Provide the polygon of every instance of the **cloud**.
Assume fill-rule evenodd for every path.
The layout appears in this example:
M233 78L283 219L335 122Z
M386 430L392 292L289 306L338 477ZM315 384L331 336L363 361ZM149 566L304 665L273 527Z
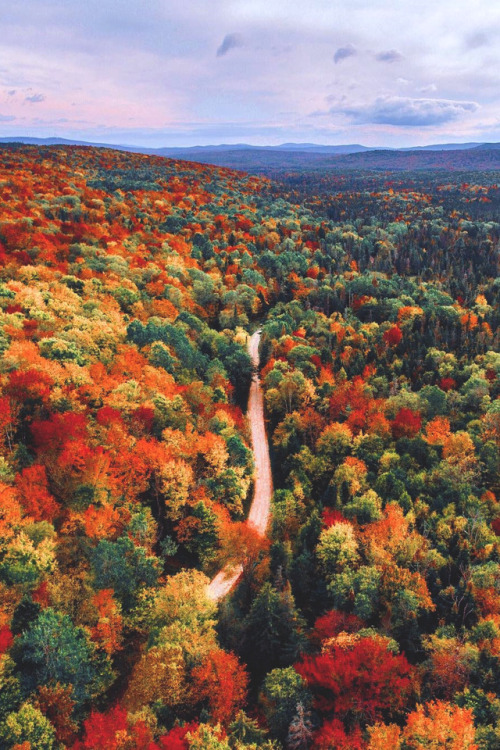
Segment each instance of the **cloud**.
M385 50L380 52L375 55L375 59L380 62L394 63L400 61L405 57L400 52L394 49L389 50Z
M482 31L478 31L470 34L465 38L465 46L469 49L475 49L483 47L488 45L490 40L488 34Z
M479 107L478 103L467 101L458 101L443 99L414 99L405 97L389 96L379 97L370 104L347 108L331 110L331 114L341 113L346 115L358 123L364 123L381 124L408 127L430 126L438 125L456 120L468 113L475 112Z
M0 122L11 122L15 120L16 118L13 116L1 115L0 113Z
M15 95L18 92L14 89L12 89L7 92L10 97Z
M446 128L448 138L500 141L498 72L493 49L500 25L497 3L480 0L481 12L470 12L470 0L425 0L421 3L372 2L357 0L347 3L312 0L304 14L304 4L294 0L215 0L212 4L197 0L149 0L140 4L131 0L84 0L25 0L2 4L2 50L0 70L4 114L18 117L14 122L1 121L0 135L18 133L21 125L33 135L59 135L87 140L164 145L246 140L256 143L272 140L325 141L352 139L371 145L413 145ZM25 98L45 93L43 107ZM33 116L42 113L48 124L33 124ZM487 123L489 130L476 138L474 132ZM425 89L432 81L439 85L437 90ZM325 111L308 120L309 111ZM242 132L238 123L254 123ZM476 113L467 108L482 104ZM450 17L457 21L450 32ZM397 122L393 127L377 122ZM395 53L405 54L399 63ZM335 100L324 100L334 92Z
M243 46L243 39L241 35L237 33L231 33L226 35L223 40L216 53L216 56L219 57L225 56L230 50Z
M418 89L418 92L423 94L430 93L437 91L437 87L435 83L431 83Z
M35 94L25 97L25 101L32 103L39 103L45 101L45 96L41 94Z
M338 48L335 53L333 58L335 63L336 64L350 57L357 55L357 49L351 43L343 47Z

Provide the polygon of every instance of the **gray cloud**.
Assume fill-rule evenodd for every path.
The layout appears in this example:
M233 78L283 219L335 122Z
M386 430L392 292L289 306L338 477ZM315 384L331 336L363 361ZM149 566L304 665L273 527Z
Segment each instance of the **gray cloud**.
M243 39L241 35L237 33L232 33L225 36L221 44L217 50L216 55L217 57L221 57L227 54L231 50L243 46Z
M18 92L14 89L7 91L8 95L9 96L13 96Z
M0 122L11 122L15 120L16 118L13 116L1 115L0 113Z
M465 46L469 49L475 49L483 47L488 45L490 40L488 34L482 31L478 31L470 34L466 37L465 42Z
M336 64L350 57L357 55L357 51L353 44L349 44L344 47L338 48L335 53L333 58L335 63Z
M468 113L475 112L479 107L478 103L466 101L456 101L444 99L415 99L404 97L384 96L365 106L361 106L332 110L332 113L341 113L350 117L357 123L368 123L412 127L438 125L453 121Z
M32 103L39 103L45 101L45 96L41 94L35 94L25 97L25 101Z
M375 59L380 62L394 63L402 60L404 56L398 51L394 49L382 51L375 55Z

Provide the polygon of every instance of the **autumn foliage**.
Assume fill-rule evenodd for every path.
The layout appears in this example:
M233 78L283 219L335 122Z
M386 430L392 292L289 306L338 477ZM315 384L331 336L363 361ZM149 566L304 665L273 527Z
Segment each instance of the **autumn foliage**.
M383 642L371 638L361 637L329 644L322 654L306 658L296 666L298 673L305 679L315 695L315 704L322 713L335 715L341 719L350 716L362 721L375 721L387 713L396 712L405 706L413 690L413 670L404 656L391 654Z
M195 668L192 674L194 695L208 702L211 719L215 724L227 724L231 718L245 702L248 682L247 674L235 655L220 650L216 650L207 654L200 666Z
M25 750L197 750L201 748L285 750L487 749L497 744L500 691L500 565L498 262L500 191L495 173L393 173L287 170L278 181L214 167L104 149L14 145L0 150L0 746ZM253 370L246 343L255 329L261 329L259 371L273 469L274 501L265 538L246 522L255 473L246 403ZM234 588L218 605L206 596L208 581L225 565L242 571Z

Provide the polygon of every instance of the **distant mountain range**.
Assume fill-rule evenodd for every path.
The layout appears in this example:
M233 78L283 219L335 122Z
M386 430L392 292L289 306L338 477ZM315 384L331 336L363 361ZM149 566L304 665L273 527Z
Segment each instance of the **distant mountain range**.
M96 143L60 138L19 137L0 138L0 144L17 143L44 146L81 146L107 148L204 163L258 173L266 173L280 171L334 169L412 170L419 169L463 169L492 170L500 169L500 143L482 143L474 142L455 144L451 143L393 149L378 147L367 147L359 144L325 145L309 143L286 143L275 146L256 146L243 143L202 146L151 148L117 144Z

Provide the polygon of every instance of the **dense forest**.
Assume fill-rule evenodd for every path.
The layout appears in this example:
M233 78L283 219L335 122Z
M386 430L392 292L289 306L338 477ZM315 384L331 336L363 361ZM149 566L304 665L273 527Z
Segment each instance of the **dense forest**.
M242 144L232 147L226 146L182 148L150 150L144 148L144 152L176 159L191 160L233 169L244 170L254 174L285 173L292 169L320 176L327 171L334 171L338 174L361 170L403 172L424 170L487 171L498 173L500 166L500 147L498 143L484 144L453 148L438 145L420 149L367 148L362 146L344 146L332 147L309 144L286 144L276 147L257 148ZM117 147L122 150L129 147Z
M496 172L281 171L274 180L211 166L96 148L5 146L0 147L0 697L0 748L7 750L403 750L495 750L500 748L500 516L499 189ZM268 534L262 538L245 521L252 496L255 471L246 406L253 370L247 347L248 335L261 329L260 370L273 472L274 492ZM217 602L207 595L209 581L224 565L242 564L242 575L231 593Z

